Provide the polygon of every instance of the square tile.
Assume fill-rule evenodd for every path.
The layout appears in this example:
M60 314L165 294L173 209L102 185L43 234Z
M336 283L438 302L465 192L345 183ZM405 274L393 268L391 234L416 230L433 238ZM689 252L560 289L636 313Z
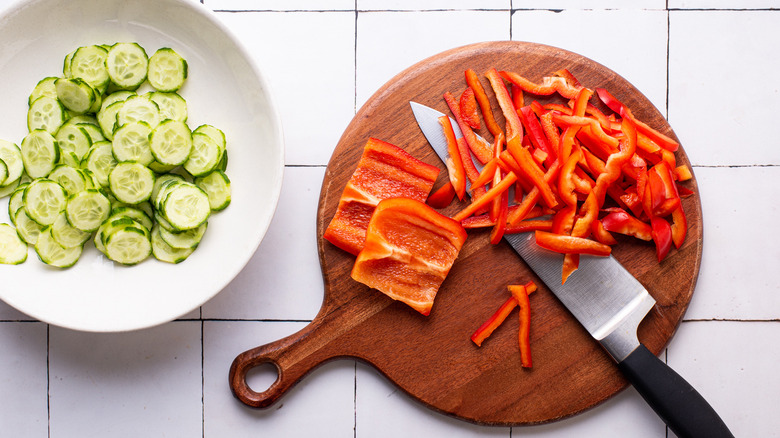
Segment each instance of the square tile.
M387 11L398 10L454 10L473 9L486 10L509 9L511 0L357 0L357 6L358 10L383 10Z
M140 331L108 334L78 332L52 327L50 331L50 425L52 438L82 436L136 437L141 436L191 437L202 435L202 377L201 322L178 321Z
M4 407L0 411L0 422L3 436L24 437L46 437L48 432L47 331L46 324L35 322L1 322L0 327L0 347L4 353L0 357L0 405Z
M203 0L204 5L214 10L225 11L314 11L354 10L354 0Z
M361 106L377 89L401 71L426 58L449 49L477 42L509 39L508 25L509 11L424 11L422 12L358 12L357 51L357 107Z
M780 4L777 0L741 0L737 2L730 0L668 0L668 9L724 9L728 10L741 9L758 9L777 8Z
M734 83L752 76L761 77L780 69L780 58L766 55L780 44L780 34L776 30L780 23L780 15L772 11L670 11L669 84L669 119L693 163L699 165L725 165L780 164L780 148L775 147L767 137L767 127L775 125L775 115L780 109L777 89L773 84L760 81L754 86L740 86L736 92L730 92Z
M204 318L259 319L285 319L308 320L313 319L320 307L324 296L323 282L317 249L316 218L320 190L325 171L323 167L286 167L280 201L269 229L257 251L239 275L219 294L203 306Z
M512 0L512 9L519 9L569 10L576 9L651 9L662 10L666 8L665 0L644 0L627 2L619 0Z
M776 435L780 427L780 418L777 414L777 404L780 399L780 381L777 377L777 364L780 359L780 351L777 347L777 341L780 337L780 326L776 321L764 322L732 321L696 321L682 324L668 350L668 363L704 397L720 416L736 437L767 437Z
M780 211L780 188L777 183L780 176L780 167L707 167L694 169L700 192L704 230L702 263L696 289L685 319L780 319L780 286L771 273L775 271L780 260L780 249L776 239L767 238L766 230L775 228L776 219ZM761 214L756 214L756 205L761 205Z
M323 165L327 164L339 138L354 114L355 76L355 12L261 12L229 13L225 12L216 14L243 43L261 70L265 73L282 121L285 139L285 163L289 165Z
M548 10L538 11L516 10L512 16L512 40L535 42L561 48L587 57L607 67L630 82L656 106L662 114L666 114L667 72L667 12L660 10L567 10L556 12ZM621 37L610 38L601 32L593 32L594 29L610 29L610 34ZM594 88L597 84L583 84ZM550 29L567 30L551 32Z
M298 437L324 436L353 437L355 411L354 398L355 362L351 360L337 360L323 365L307 375L272 406L265 410L255 410L244 405L232 395L228 383L229 368L235 357L246 350L285 337L303 328L306 324L300 323L230 321L206 321L204 327L204 437L255 437L259 436ZM264 370L250 375L249 384L258 391L270 385L276 377L274 372Z

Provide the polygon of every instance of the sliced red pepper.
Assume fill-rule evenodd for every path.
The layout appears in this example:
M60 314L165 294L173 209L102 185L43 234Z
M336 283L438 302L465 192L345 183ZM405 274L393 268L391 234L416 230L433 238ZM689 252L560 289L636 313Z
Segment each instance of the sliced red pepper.
M492 157L492 151L489 144L477 137L470 126L466 123L461 114L459 101L450 93L446 91L444 98L457 123L470 150L479 161L484 164Z
M449 179L459 200L462 200L466 191L466 178L464 164L459 151L457 141L449 117L445 115L438 118L443 129L444 135L447 141L448 156L445 164L448 170L449 175Z
M602 88L597 88L596 91L600 99L611 109L622 117L629 119L636 125L637 130L649 138L663 148L672 152L678 150L679 143L667 136L659 132L643 122L635 118L629 109L622 103L606 90Z
M511 312L518 305L518 301L514 296L510 296L495 313L472 334L471 339L477 346L481 346L482 342L486 339L501 325ZM537 290L535 283L529 282L523 286L527 295L529 295Z
M585 254L597 256L608 256L611 252L611 247L590 239L572 236L560 235L553 233L541 231L536 231L535 234L536 243L540 246L549 250L565 254Z
M686 181L692 179L693 177L691 170L688 166L684 165L680 165L674 169L674 175L676 181Z
M671 226L672 238L676 248L681 248L686 238L687 230L687 220L682 205L672 212L672 222Z
M504 191L497 199L499 199L498 211L496 217L496 223L490 235L490 240L491 244L498 244L502 239L506 229L507 224L508 206L508 198L509 194L508 191Z
M428 205L432 206L434 208L441 209L446 207L450 205L454 199L456 195L455 190L453 187L452 183L448 181L448 182L438 189L431 194L426 201Z
M629 214L625 211L621 209L612 209L610 213L601 220L604 228L608 231L634 237L646 241L652 241L652 231L651 226Z
M351 273L353 279L379 291L396 300L402 301L424 315L430 313L437 291L449 272L468 234L459 223L441 214L422 202L406 198L392 198L381 201L376 207L367 229L365 243L357 258Z
M508 288L518 304L519 312L519 321L520 325L518 334L519 346L521 358L521 365L525 368L532 368L532 361L530 343L530 304L526 288L522 285L513 285Z
M514 84L510 84L510 89L509 89L511 96L512 101L516 111L518 111L525 106L524 99L523 90L519 87Z
M617 244L617 240L606 230L603 224L600 220L597 220L592 223L591 227L592 233L596 240L604 244L608 245L612 245Z
M567 82L566 78L558 77L544 77L542 84L537 84L515 73L501 70L500 74L508 81L517 85L525 91L537 95L549 95L557 92L562 96L568 99L574 98L579 91L579 88Z
M357 167L344 189L334 216L324 233L324 238L343 250L355 255L359 254L365 239L365 231L374 208L383 198L404 197L424 202L431 190L439 172L438 168L416 159L397 146L374 138L369 138Z
M472 189L477 187L481 187L487 184L492 180L494 176L496 171L501 163L500 159L494 158L489 161L485 165L479 175L478 178L471 182ZM502 138L503 134L500 133L498 138Z
M523 133L522 124L506 87L501 77L495 68L490 68L485 74L490 83L500 107L504 115L506 122L506 141L507 145L517 145L519 148L522 141Z
M518 144L512 144L507 142L507 150L516 163L521 174L531 182L535 187L539 189L542 200L546 206L551 207L556 206L558 202L550 185L544 178L545 172L541 169L527 150Z
M540 190L535 186L526 196L518 206L518 207L515 211L510 213L508 219L510 226L517 224L526 217L526 216L536 204L540 198ZM560 162L556 160L545 173L544 178L548 183L556 178L560 169Z
M502 193L507 190L517 181L517 177L512 171L503 178L499 184L495 185L482 196L477 199L472 197L472 203L470 204L454 216L453 219L459 222L468 217L474 214Z
M477 111L477 103L473 88L467 87L461 95L459 103L461 114L465 122L473 129L477 130L481 127L479 115Z
M548 140L540 123L530 106L520 107L521 122L528 133L534 147L546 153L546 156L544 160L548 165L557 156L557 151L554 151Z
M494 137L503 132L499 125L497 124L493 115L491 104L487 95L476 73L471 69L467 69L465 75L467 84L474 92L475 97L482 113L485 124L489 131Z
M660 262L666 257L670 250L672 243L672 234L671 227L668 221L662 218L654 217L651 220L652 238L656 245L657 259Z

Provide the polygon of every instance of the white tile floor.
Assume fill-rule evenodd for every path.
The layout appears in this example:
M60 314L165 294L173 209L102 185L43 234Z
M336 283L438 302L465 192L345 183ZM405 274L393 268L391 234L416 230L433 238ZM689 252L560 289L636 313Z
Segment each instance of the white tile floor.
M270 410L254 412L233 399L227 384L227 369L237 353L298 331L317 313L323 295L317 256L314 222L321 181L332 150L357 108L383 83L404 68L439 51L472 42L509 39L539 42L582 53L620 73L646 94L670 120L695 167L703 204L705 245L698 287L685 319L663 357L707 397L739 437L780 437L780 384L775 369L780 357L780 283L772 276L780 260L780 247L774 234L780 196L780 141L774 131L780 101L777 80L780 13L778 1L667 0L620 1L422 0L205 0L205 4L239 37L269 76L285 127L287 163L280 205L268 234L245 270L216 298L180 320L138 332L101 335L75 332L39 323L0 302L0 436L65 438L91 436L122 437L328 436L337 437L525 436L542 437L664 437L672 435L631 388L584 414L548 425L510 428L476 426L435 413L411 400L373 369L350 360L338 360L317 368ZM251 378L257 387L270 384L269 374L260 372Z

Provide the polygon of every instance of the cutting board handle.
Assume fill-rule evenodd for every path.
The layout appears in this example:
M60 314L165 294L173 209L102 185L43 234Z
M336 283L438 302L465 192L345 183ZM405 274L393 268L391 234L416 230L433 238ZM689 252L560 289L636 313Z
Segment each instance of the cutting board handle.
M271 405L296 383L313 369L328 359L336 356L335 352L327 348L321 348L328 345L329 340L317 335L323 333L321 320L316 319L299 332L279 340L246 351L237 356L232 363L229 374L229 383L234 396L247 405L256 408L265 408ZM266 391L258 392L249 387L247 380L248 373L253 369L264 364L271 364L276 368L277 378Z

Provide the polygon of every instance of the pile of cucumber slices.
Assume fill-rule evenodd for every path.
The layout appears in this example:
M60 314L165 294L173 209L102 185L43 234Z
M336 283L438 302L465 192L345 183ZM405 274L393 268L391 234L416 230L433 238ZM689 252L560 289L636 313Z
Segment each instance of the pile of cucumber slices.
M93 45L79 47L64 58L63 76L43 78L34 88L29 98L27 119L28 131L20 146L0 139L0 197L8 197L8 213L12 224L0 224L0 264L18 264L26 261L30 245L43 263L60 268L72 267L78 260L86 242L92 240L96 248L112 261L132 266L152 256L161 261L175 263L183 261L196 249L205 233L211 213L225 209L231 201L230 181L226 175L227 157L225 134L208 123L191 130L187 123L187 103L179 92L187 77L187 62L171 48L161 48L150 56L138 43L120 42L112 45Z

